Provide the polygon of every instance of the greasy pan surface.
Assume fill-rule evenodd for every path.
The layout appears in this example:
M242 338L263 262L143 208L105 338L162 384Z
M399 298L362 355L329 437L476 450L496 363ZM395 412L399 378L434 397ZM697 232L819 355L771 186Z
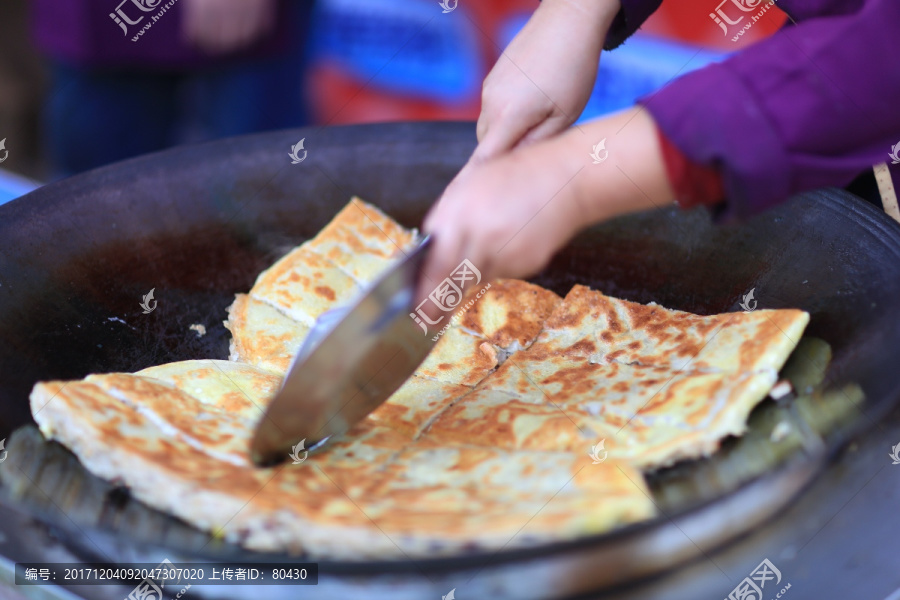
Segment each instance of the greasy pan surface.
M257 274L290 248L315 235L354 193L379 206L406 226L417 226L430 205L468 156L476 142L471 124L392 124L271 133L178 149L121 163L39 189L0 210L0 439L31 420L26 396L37 380L80 378L92 372L131 371L173 360L228 357L228 333L221 324L235 293L248 290ZM578 282L620 297L705 314L736 310L742 295L754 287L760 308L798 307L812 313L808 334L827 340L835 353L826 378L834 385L852 380L863 388L869 418L886 411L900 393L900 371L893 365L900 342L900 300L900 225L843 191L809 193L740 227L714 227L704 211L685 213L672 209L621 219L588 231L563 251L535 281L562 294ZM660 524L654 521L601 537L541 549L502 553L490 559L493 565L578 550L600 543L616 543ZM393 572L471 568L485 563L485 556L474 556L392 565ZM370 564L330 565L334 572L370 574L385 566ZM286 153L302 137L309 157L293 166ZM152 287L159 305L151 314L143 314L140 300ZM202 323L209 333L200 338L188 327ZM251 554L231 548L226 555L253 558Z

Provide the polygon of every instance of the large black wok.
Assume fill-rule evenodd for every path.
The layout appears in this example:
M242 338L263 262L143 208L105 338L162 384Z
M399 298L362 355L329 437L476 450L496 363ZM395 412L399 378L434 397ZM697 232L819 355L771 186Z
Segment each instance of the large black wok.
M0 208L0 438L32 422L26 397L36 380L80 378L92 372L131 371L173 360L228 357L228 333L221 324L235 293L248 290L257 274L287 250L315 234L354 193L375 204L407 226L417 226L430 205L469 155L476 141L471 124L390 124L270 133L173 150L128 161L47 186ZM302 589L302 598L438 598L455 586L458 598L536 598L569 596L651 574L703 554L776 513L814 478L837 448L887 414L900 394L900 370L896 366L900 335L900 227L879 211L843 191L808 193L740 227L716 227L704 211L663 210L618 220L589 230L567 247L535 281L562 294L579 282L624 298L702 313L736 310L743 294L754 288L760 308L799 307L812 313L808 334L826 340L834 352L825 387L857 383L866 397L854 419L816 448L807 449L724 497L699 501L676 513L605 535L534 549L411 562L371 563L321 563L319 587ZM64 505L22 506L4 498L4 514L33 514L81 558L108 560L207 559L250 560L263 558L219 541L171 547L164 536L148 540L125 527L64 515ZM293 166L287 152L302 137L309 156ZM153 288L158 307L145 315L138 303ZM26 547L29 534L20 526L12 534ZM209 332L200 338L188 326L203 323Z

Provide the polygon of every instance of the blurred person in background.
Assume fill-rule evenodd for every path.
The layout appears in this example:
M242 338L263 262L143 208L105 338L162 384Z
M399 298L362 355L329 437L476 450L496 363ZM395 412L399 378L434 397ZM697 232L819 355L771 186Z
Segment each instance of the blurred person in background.
M55 176L64 176L182 143L304 125L308 121L303 83L308 26L313 0L32 0L33 33L37 47L50 59L52 82L44 113L44 134Z

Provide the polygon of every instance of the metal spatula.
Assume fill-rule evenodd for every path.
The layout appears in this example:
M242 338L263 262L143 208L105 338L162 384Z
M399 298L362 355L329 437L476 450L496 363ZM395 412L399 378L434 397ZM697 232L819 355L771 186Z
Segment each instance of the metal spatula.
M381 277L353 305L321 315L295 358L279 392L269 406L258 426L251 444L251 459L258 465L272 464L288 457L293 447L305 440L308 450L332 436L345 432L390 397L413 373L434 346L433 336L412 318L414 293L425 256L430 246L430 239L426 238L418 247Z

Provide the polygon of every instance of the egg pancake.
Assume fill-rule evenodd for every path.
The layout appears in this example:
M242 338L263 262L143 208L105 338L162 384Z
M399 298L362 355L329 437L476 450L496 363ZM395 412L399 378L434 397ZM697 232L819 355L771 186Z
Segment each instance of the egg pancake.
M404 228L375 207L354 197L342 211L314 238L306 244L307 248L323 256L358 283L365 284L370 282L406 252L415 242L417 232Z
M408 555L418 555L433 535L441 540L441 545L457 552L470 547L473 540L492 548L529 546L606 531L622 524L647 519L656 514L640 473L628 465L611 461L595 465L586 454L511 451L462 445L450 447L421 441L402 451L386 469L384 475L361 497L360 508Z
M150 378L115 374L94 376L89 381L40 383L32 393L32 410L44 436L66 443L89 470L101 477L125 484L140 501L253 550L305 552L312 556L355 559L439 555L475 548L498 549L504 546L522 546L597 531L652 516L653 507L639 471L624 463L594 464L577 454L512 454L496 448L438 447L368 419L329 445L327 451L306 456L302 462L261 469L253 467L245 458L250 433L239 413L219 413L213 406Z
M561 348L615 362L665 366L675 369L739 371L744 372L773 367L780 368L798 342L809 320L808 313L795 309L761 310L704 316L664 308L655 304L643 305L610 297L581 285L575 285L559 308L546 322L539 341L555 344L552 353Z
M231 332L230 359L254 365L282 374L286 373L294 356L309 332L310 327L292 319L270 304L244 294L238 294L234 302L228 309L228 320L224 324Z
M499 355L497 349L484 338L472 334L457 326L451 326L439 339L433 350L416 371L416 375L452 384L474 386L491 372L498 364Z
M351 277L340 270L330 261L313 251L305 244L290 252L258 277L249 294L251 298L267 303L294 320L309 327L314 325L317 317L328 310L346 304L358 296L362 289Z
M521 280L501 279L491 282L490 288L480 297L475 298L484 286L479 285L469 291L462 304L472 304L456 322L460 327L484 338L494 345L506 351L515 351L526 348L531 344L542 330L543 324L562 300L558 295L551 291Z
M188 360L152 367L136 372L136 376L155 380L185 391L205 405L220 409L230 414L240 415L252 421L258 420L260 410L264 410L281 385L283 376L251 365L229 361L213 360Z
M510 448L575 452L603 438L610 455L645 469L666 466L680 460L711 455L726 435L741 435L746 429L746 419L753 407L764 398L777 379L777 372L765 370L754 373L675 372L664 367L608 363L594 364L587 361L557 362L555 371L545 365L531 365L514 355L498 370L468 395L441 414L428 431L429 436L446 441Z
M127 486L138 500L212 533L254 550L302 552L313 558L353 559L423 557L563 541L653 517L656 512L641 471L711 454L725 436L742 434L749 412L767 393L808 322L808 315L797 309L703 316L624 301L576 285L564 298L533 284L516 280L481 281L445 319L446 328L429 357L394 395L361 422L311 455L298 443L290 459L279 467L255 468L248 458L250 436L318 315L350 301L415 243L416 234L355 197L316 237L287 253L229 306L227 326L232 335L229 361L195 360L156 366L134 373L91 375L82 381L38 383L31 394L31 410L44 435L68 446L92 473Z
M369 415L367 419L404 433L412 437L418 436L425 427L433 419L448 405L471 391L471 387L432 380L414 375L404 383L388 400Z

